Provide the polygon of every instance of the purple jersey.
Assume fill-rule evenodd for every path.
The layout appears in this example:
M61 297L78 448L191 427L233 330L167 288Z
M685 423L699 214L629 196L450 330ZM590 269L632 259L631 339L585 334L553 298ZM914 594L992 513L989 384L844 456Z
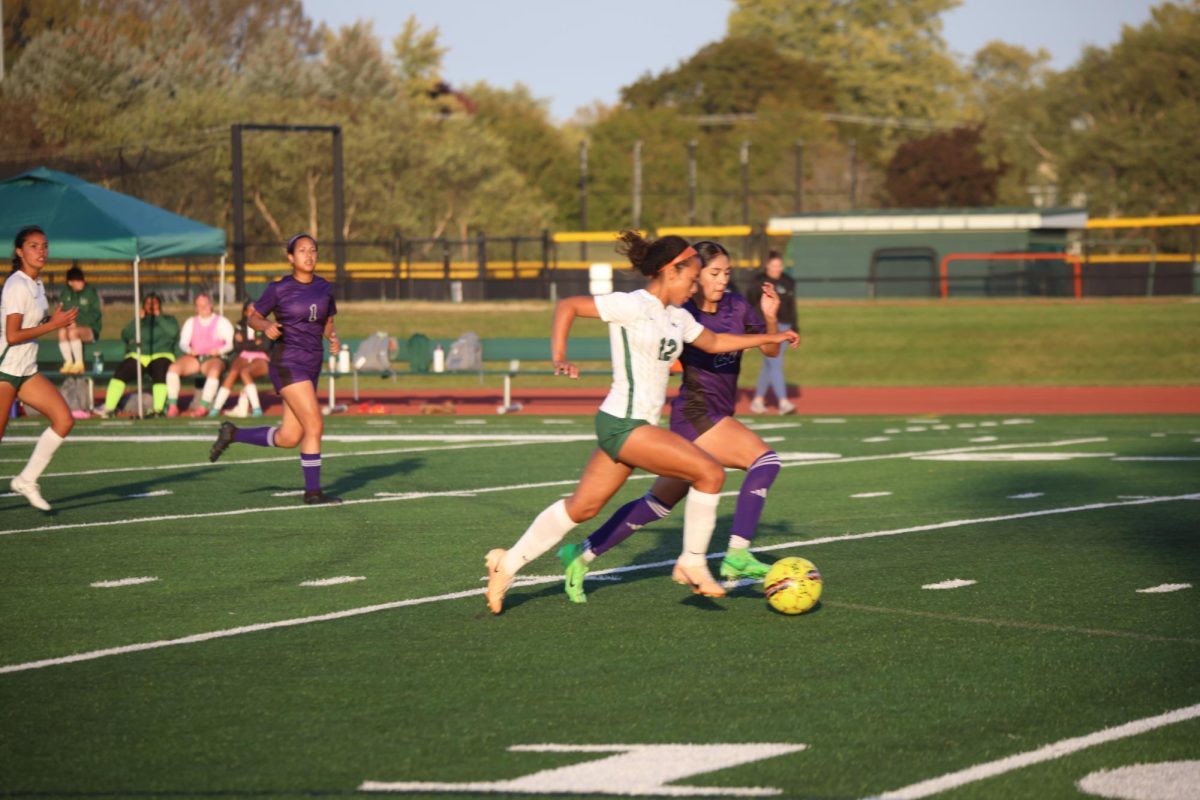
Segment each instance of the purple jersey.
M319 375L324 354L323 336L327 319L337 313L333 284L315 274L311 283L303 284L290 275L270 284L254 304L255 311L266 317L273 313L282 330L282 335L276 342L271 354L272 379L277 384L276 388L300 380L315 380Z
M690 439L695 439L725 417L733 415L742 355L742 351L711 355L688 343L684 348L681 360L684 370L682 386L672 405L671 429ZM742 296L726 292L713 313L702 312L693 300L683 305L704 327L716 333L746 334L766 332L766 325L760 313Z

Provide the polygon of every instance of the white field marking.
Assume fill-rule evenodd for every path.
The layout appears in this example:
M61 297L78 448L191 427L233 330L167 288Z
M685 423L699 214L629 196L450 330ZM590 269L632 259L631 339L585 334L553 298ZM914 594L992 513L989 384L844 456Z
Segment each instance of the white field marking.
M1144 733L1162 727L1200 717L1200 703L1098 731L1083 736L1062 740L1031 751L988 762L914 784L879 795L879 800L916 800L1032 765L1058 759L1091 747Z
M1044 493L1040 492L1028 492L1024 493L1021 493L1008 496L1008 499L1032 499L1044 496Z
M860 440L864 443L878 443L891 441L891 438L887 436L878 436L874 437L870 437Z
M929 429L925 426L916 425L918 426L909 426L905 428L905 432L924 432Z
M171 490L157 490L149 492L135 493L126 495L126 498L131 499L146 498L162 496L169 496L175 493Z
M931 430L940 430L938 431L950 430L952 429L952 425L942 424L931 425Z
M927 584L920 587L924 590L947 590L960 588L973 585L978 582L974 580L962 579L951 579L936 583Z
M996 427L999 423L992 421L983 421L979 423L980 427Z
M1192 588L1192 584L1188 583L1169 583L1156 586L1136 590L1137 593L1169 593L1188 589Z
M1111 460L1121 462L1183 462L1200 461L1200 456L1163 456L1159 457L1151 456L1128 456L1124 457L1115 457Z
M740 578L738 579L730 579L721 581L721 585L726 589L733 589L756 585L763 583L761 579L747 578Z
M453 443L510 442L573 442L594 440L594 435L572 434L462 434L431 433L427 434L324 434L321 439L325 442L357 443L392 442L430 442ZM81 434L70 436L73 443L125 443L142 444L196 442L212 442L214 437L210 435L184 434L163 434L130 436ZM39 437L19 436L5 439L17 443L35 443Z
M1154 432L1149 434L1151 438L1165 438L1167 434L1162 432Z
M563 575L522 575L518 574L514 579L513 586L532 585L536 585L550 582L563 580ZM596 574L588 573L584 579L588 581L615 582L619 582L623 581L623 577L619 575ZM479 582L485 582L489 579L486 575L479 578Z
M773 436L769 437L762 437L762 441L765 443L776 443L786 441L786 437L782 436Z
M366 423L367 425L376 426L394 426L398 424L396 420L367 420Z
M329 578L303 581L298 585L306 587L322 587L349 583L366 580L365 576L339 576Z
M853 494L849 497L856 499L862 499L880 497L889 496L893 493L889 491L879 491L877 492L866 492Z
M543 425L571 425L575 424L575 420L565 419L545 418L541 420Z
M893 435L898 434L904 432L899 428L888 428L883 431L885 434L889 434Z
M801 423L796 422L792 423L778 423L746 424L750 430L759 431L770 430L791 429L801 427Z
M843 424L847 421L843 418L815 418L810 421L816 424Z
M932 418L913 418L906 420L906 423L918 425L932 425L940 422L940 419Z
M286 491L283 491L271 493L273 497L285 497L300 496L304 494L304 490L290 490Z
M142 577L134 577L116 580L106 581L99 581L89 584L93 588L112 588L156 582L160 579L152 576L144 576Z
M475 497L477 492L470 490L464 490L460 491L436 492L375 492L374 497L380 498L403 499L407 500L424 499L431 497Z
M1106 457L1110 458L1115 454L1109 453L979 453L964 452L942 454L914 456L914 460L944 461L955 462L1014 462L1037 461L1067 461L1079 458L1091 458Z
M973 443L981 443L998 441L998 437L994 436L979 436L970 438L969 441Z
M464 419L462 420L455 420L454 425L486 425L488 420L478 419Z
M133 427L133 421L103 421L99 423L99 427L105 428L122 427Z
M0 463L25 463L29 460L26 458L21 458L17 459L0 459Z
M1017 425L1034 424L1035 420L1026 418L1012 418L1003 420L1001 424L1006 425Z
M1084 793L1120 800L1192 800L1200 796L1200 760L1190 760L1131 765L1110 770L1102 769L1089 774L1075 784Z
M436 452L553 443L557 440L537 441L488 442L476 444L457 444L445 446L431 446L404 448L390 448L362 451L338 452L329 452L321 454L323 459L351 457L366 457L425 452ZM42 478L86 476L86 475L175 470L202 467L211 468L218 465L207 461L173 464L51 473L43 473ZM298 456L294 453L290 455L221 461L221 466L231 466L279 462L294 462ZM577 437L564 441L591 440L595 437ZM0 480L11 479L14 475L0 476Z
M0 494L0 498L13 498L21 496L17 493L10 492L6 493Z
M843 457L839 454L835 453L813 452L779 452L777 454L781 461L819 461L838 460Z
M534 488L577 485L577 479L535 483L422 493L401 493L393 497L381 497L347 500L338 505L288 506L277 506L123 519L97 522L83 522L4 530L0 530L0 536L24 533L38 533L62 530L117 526L147 522L157 522L266 513L325 510L342 506L372 503L413 500L444 496L457 496L466 493L489 493ZM1051 442L981 446L977 448L960 448L944 450L920 451L804 461L783 461L782 468L910 458L931 454L968 452L1016 447L1049 447L1106 441L1104 437ZM437 451L459 449L459 447L419 448L400 450L394 452L413 452L432 449ZM651 474L634 474L627 480L648 480L658 477ZM328 458L339 455L356 455L332 453L322 456ZM293 456L282 459L262 459L293 461ZM369 451L370 454L388 451ZM477 447L471 444L462 448ZM727 472L737 471L728 467Z
M957 423L955 427L962 429L972 429L978 426L974 423Z
M1149 495L1117 495L1118 499L1143 499L1151 496Z
M1185 644L1196 646L1200 645L1200 639L1164 636L1127 631L1083 628L1050 624L968 616L954 613L934 612L900 608L882 607L822 599L822 603L834 608L873 613L886 614L961 623L982 625L1030 631L1125 639L1161 643Z
M196 643L263 631L347 618L400 608L484 595L485 588L477 588L438 595L402 600L305 617L273 621L189 635L177 638L114 647L34 661L0 666L0 674L18 672L92 660L117 655ZM1019 519L1185 500L1200 500L1200 493L1135 501L1100 503L973 519L955 520L905 528L792 541L754 549L758 552L894 536ZM1157 641L1183 641L1200 645L1198 640L1168 639L1133 633L1097 631L1031 624L954 617L962 621L982 622L1026 628L1109 635ZM674 559L595 571L589 574L589 578L658 569L674 565ZM948 617L925 612L899 612L895 610L840 604L845 607L893 613L911 613L919 616ZM563 577L557 574L546 578L530 579L530 585L559 582ZM718 552L707 555L709 559L723 558L727 553ZM300 506L287 508L319 509L327 506ZM561 485L565 480L547 485ZM103 524L127 524L121 522Z

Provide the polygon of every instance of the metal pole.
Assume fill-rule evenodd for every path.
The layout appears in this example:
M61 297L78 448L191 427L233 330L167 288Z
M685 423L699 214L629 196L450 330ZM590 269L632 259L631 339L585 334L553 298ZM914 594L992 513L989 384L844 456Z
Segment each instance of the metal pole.
M793 209L795 214L803 213L804 170L803 165L803 156L804 144L802 140L796 140L794 144L794 178L795 184Z
M689 140L687 147L688 159L687 169L688 173L688 224L693 227L696 223L696 211L698 178L697 161L697 140Z
M582 231L588 230L588 144L586 139L580 142L579 164L580 176L579 180L580 198L580 226ZM587 242L581 244L581 253L583 260L587 260Z
M245 269L246 253L245 242L242 131L242 126L234 123L231 127L232 195L233 249L235 276L235 289L239 298L245 296Z
M740 155L741 171L742 215L742 223L747 226L750 222L749 195L749 158L750 140L744 140L741 145Z
M220 258L218 290L219 294L218 305L218 314L223 317L224 315L224 303L226 268L226 254L223 253Z
M638 140L634 143L633 152L633 174L632 225L635 230L640 230L641 226L642 202L642 150L643 144L642 140Z
M855 139L850 139L849 144L849 209L856 209L857 160L857 143Z
M144 418L144 412L142 399L143 383L142 350L141 319L140 313L141 308L139 271L140 257L136 255L133 264L135 340L135 355L137 411L139 419Z
M343 149L342 128L336 125L332 130L333 142L332 164L333 172L333 200L335 256L335 271L337 283L341 286L343 299L350 299L350 288L346 273L345 225L344 202Z

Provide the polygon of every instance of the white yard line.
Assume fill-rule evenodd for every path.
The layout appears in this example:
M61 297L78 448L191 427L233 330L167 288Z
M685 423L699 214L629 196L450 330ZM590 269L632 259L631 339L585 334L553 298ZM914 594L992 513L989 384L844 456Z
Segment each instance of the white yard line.
M443 433L417 434L324 434L321 439L326 442L357 443L390 442L424 442L429 441L450 443L479 442L568 442L592 440L595 436L580 434L546 434L542 433L512 434L483 433L477 434ZM211 435L181 434L140 435L135 436L78 434L69 436L72 443L121 443L144 444L198 442L213 443L215 432ZM6 437L5 442L24 443L35 443L39 437L29 436Z
M391 602L317 615L255 624L167 639L108 648L41 660L0 666L0 674L19 672L180 645L191 644L250 633L346 618L399 608L478 596L485 592L484 587L449 593ZM1200 500L1200 493L1170 497L1162 497L1143 500L1093 504L994 517L958 520L900 529L886 530L794 541L756 549L765 551L839 542L869 539L1039 516L1184 500ZM673 559L596 571L589 578L657 569L673 565ZM526 585L553 583L562 580L560 574L543 578L531 578ZM721 558L726 554L719 552L708 555L710 559ZM499 491L506 487L494 487Z
M94 522L83 522L0 530L0 536L28 533L40 533L64 530L118 526L130 524L244 515L248 514L328 510L334 508L370 503L403 501L545 487L575 485L578 479L556 481L428 492L406 492L393 495L346 500L340 505L288 506L257 507L220 511L132 518ZM1053 447L1105 441L1103 437L1079 440L1065 440L1054 442L999 445L985 447L911 452L840 458L824 458L808 461L783 461L781 467L807 466L909 458L926 455L1019 447ZM537 444L542 442L503 443L439 447L324 454L325 459L338 456L367 455L447 450L494 446L511 446L515 444ZM648 480L657 476L642 473L633 475L629 480ZM256 461L295 461L293 457L262 459ZM123 471L119 470L96 470L97 473ZM244 461L231 463L252 463Z
M142 577L133 577L116 580L100 581L94 582L89 585L93 588L113 588L155 582L159 580L156 576L144 576Z
M323 587L327 586L338 585L366 580L365 576L340 576L331 578L308 580L302 582L298 585L306 587Z
M1166 726L1200 717L1200 704L1173 710L1156 716L1144 718L1082 736L1059 741L1034 750L981 764L917 783L879 795L877 800L916 800L1039 763L1058 759L1088 748L1137 735Z
M1158 593L1170 593L1192 588L1192 584L1188 583L1167 583L1151 587L1136 590L1137 593L1157 594Z

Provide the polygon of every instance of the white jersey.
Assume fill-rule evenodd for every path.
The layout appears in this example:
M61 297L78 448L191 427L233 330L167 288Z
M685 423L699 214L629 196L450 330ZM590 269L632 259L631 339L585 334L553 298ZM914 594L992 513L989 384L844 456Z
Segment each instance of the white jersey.
M609 323L614 383L599 410L618 418L639 419L657 425L665 401L671 366L682 352L684 343L691 343L706 329L686 311L676 306L665 306L645 289L629 293L614 293L595 297L595 302L602 320Z
M8 316L15 314L22 314L21 330L39 326L47 316L48 306L43 285L40 280L34 280L21 271L16 271L7 278L0 294L0 360L0 372L17 377L31 376L37 372L38 340L32 340L9 347L6 334Z

